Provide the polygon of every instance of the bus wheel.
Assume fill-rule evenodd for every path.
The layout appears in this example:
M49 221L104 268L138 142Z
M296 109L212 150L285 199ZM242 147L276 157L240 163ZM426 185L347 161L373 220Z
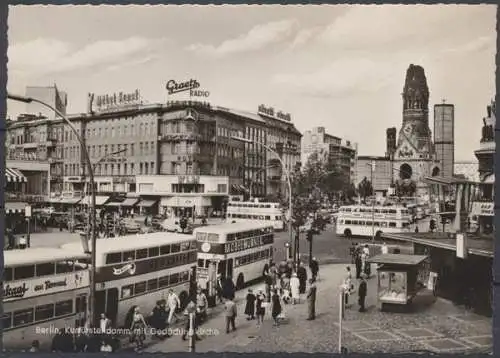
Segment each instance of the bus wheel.
M188 298L189 296L187 292L183 290L179 296L180 306L180 311L183 311L186 307L188 303Z
M381 239L382 231L380 231L380 230L376 232L375 237L377 239Z
M345 237L350 238L352 235L352 233L350 229L345 229L344 232L344 236L347 236Z
M245 283L243 274L241 272L238 276L236 284L236 288L239 290L243 288L244 288Z

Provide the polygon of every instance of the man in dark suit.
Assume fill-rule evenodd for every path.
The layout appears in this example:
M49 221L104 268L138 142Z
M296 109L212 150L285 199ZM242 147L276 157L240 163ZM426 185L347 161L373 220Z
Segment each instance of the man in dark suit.
M358 312L365 312L366 310L365 305L365 301L367 294L367 288L366 275L361 273L360 278L361 280L359 285L358 292L358 303L360 307Z
M317 289L315 284L315 280L314 279L310 279L309 281L310 285L309 290L306 297L307 298L308 308L308 316L307 320L314 320L315 318L315 305Z

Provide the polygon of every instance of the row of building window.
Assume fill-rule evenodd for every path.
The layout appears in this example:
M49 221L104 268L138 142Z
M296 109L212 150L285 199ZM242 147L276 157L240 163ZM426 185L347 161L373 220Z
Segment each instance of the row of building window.
M226 217L231 218L245 219L256 220L268 221L273 220L282 220L282 216L271 215L273 216L267 215L259 215L239 214L234 214L228 213Z
M370 226L372 225L372 221L349 220L348 220L339 220L339 224L349 225ZM398 226L396 222L386 221L373 221L373 226L377 227L388 228L386 227L393 228L399 227ZM404 221L400 227L408 227L409 223L405 222Z
M39 305L34 307L18 310L11 312L4 312L2 319L2 329L17 328L33 324L34 323L46 321L77 313L86 312L86 294L77 296L74 303L73 299L59 301L54 303Z
M236 258L235 257L235 262L234 266L237 267L246 265L259 261L271 258L272 256L272 252L273 248L271 246L271 248L263 250Z
M153 175L157 173L156 168L154 162L140 162L136 167L136 163L107 164L97 164L94 169L95 175L99 175L103 176L110 175ZM76 176L81 175L80 164L65 164L64 171L64 175L71 176Z
M124 137L147 136L156 136L156 128L153 123L141 123L138 125L132 124L128 125L124 124L122 125L110 126L112 127L106 126L98 128L86 129L85 135L87 139L94 138L107 138Z
M107 254L106 259L106 264L115 264L129 261L145 259L155 257L168 255L181 252L184 252L196 249L196 241L193 240L177 244L166 245L151 247L147 249L141 249L132 251L128 251L111 253Z
M31 265L27 265L12 267L4 267L3 280L5 282L39 277L52 276L58 274L65 274L85 270L88 266L79 262L65 261L64 262L50 263L43 263Z
M124 152L120 153L122 157L143 156L154 155L156 151L155 142L151 141L152 142L138 142L138 151L136 154L135 147L136 143L124 144L99 145L95 145L87 146L87 150L90 157L95 158L100 158L109 154L119 151L123 150ZM72 147L64 148L64 159L68 159L75 160L80 158L80 146L74 146Z
M121 297L122 299L143 294L147 292L155 291L159 289L164 289L168 287L184 283L189 282L190 278L190 271L184 271L180 273L176 273L157 278L152 279L128 285L122 287L121 292Z

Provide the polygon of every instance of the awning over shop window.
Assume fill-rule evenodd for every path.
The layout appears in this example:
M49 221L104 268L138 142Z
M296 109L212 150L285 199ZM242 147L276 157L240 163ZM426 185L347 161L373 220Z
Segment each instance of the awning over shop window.
M245 187L241 185L233 184L231 187L233 193L242 194L243 194L249 191L245 188Z
M27 182L27 180L25 176L17 169L13 168L6 168L5 173L6 178L6 182Z
M138 203L139 199L137 198L126 198L121 204L121 206L129 207L133 207L134 206Z
M143 207L150 207L157 203L157 200L141 200L141 201L138 205L138 206Z
M80 198L73 198L69 197L67 198L61 198L59 202L57 203L62 204L68 204L75 205L79 203L82 199Z
M109 197L107 196L96 196L95 200L96 204L96 206L101 206L105 204L109 199ZM82 205L90 205L92 198L91 200L91 196L86 196L81 202Z
M109 202L105 204L105 206L110 207L119 207L121 206L121 202Z
M5 205L5 210L6 214L13 214L20 213L24 214L25 212L25 207L29 205L28 204L23 202L6 202Z

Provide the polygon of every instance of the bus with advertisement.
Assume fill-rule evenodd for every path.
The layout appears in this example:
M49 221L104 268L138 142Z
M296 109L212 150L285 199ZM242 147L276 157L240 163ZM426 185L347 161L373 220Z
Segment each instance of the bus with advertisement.
M213 274L219 274L224 278L231 278L235 284L237 289L241 289L248 283L262 278L264 266L272 259L273 253L274 235L273 225L256 222L238 222L198 227L194 232L198 247L198 265L197 269L198 283L203 287L208 287L208 282L214 279Z
M272 225L275 231L281 231L285 229L285 223L282 206L278 203L266 202L260 202L256 200L247 202L239 201L230 201L227 207L226 218L228 222L257 222Z
M169 289L173 289L181 301L181 310L187 303L189 294L195 281L197 253L196 241L193 236L174 233L156 232L137 235L130 235L113 238L98 240L96 252L96 314L106 313L108 318L118 327L127 327L127 320L134 306L139 306L142 312L148 314L160 299L166 299ZM70 243L62 246L64 249L82 250L82 246L77 243Z
M82 327L85 322L89 289L89 268L86 262L88 255L84 254L79 254L56 248L28 248L28 249L4 251L3 296L3 314L2 318L3 342L5 349L29 349L32 341L39 340L41 350L49 349L56 330L66 327Z

